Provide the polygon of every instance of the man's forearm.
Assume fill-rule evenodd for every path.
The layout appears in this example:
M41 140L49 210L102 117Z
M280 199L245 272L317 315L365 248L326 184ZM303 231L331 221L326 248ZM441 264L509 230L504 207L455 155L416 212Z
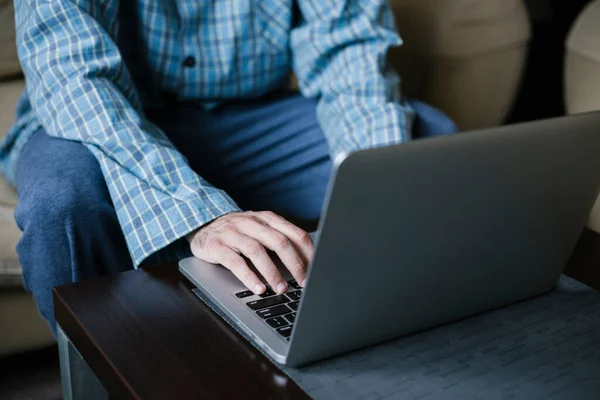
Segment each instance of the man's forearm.
M114 40L118 27L118 2L108 1L99 8L97 2L74 2L67 0L44 2L24 0L16 3L17 32L20 58L27 81L30 100L36 116L50 136L81 142L88 147L99 161L133 260L137 265L148 256L209 221L238 208L234 201L223 192L213 187L191 170L183 156L175 149L163 132L144 118L139 98Z
M395 25L391 9L385 0L367 2L344 0L323 3L299 0L303 21L292 33L292 46L295 69L303 95L320 98L317 111L319 120L330 144L332 156L364 148L401 142L410 138L414 112L409 106L403 103L398 75L386 65L386 54L389 47L401 44Z

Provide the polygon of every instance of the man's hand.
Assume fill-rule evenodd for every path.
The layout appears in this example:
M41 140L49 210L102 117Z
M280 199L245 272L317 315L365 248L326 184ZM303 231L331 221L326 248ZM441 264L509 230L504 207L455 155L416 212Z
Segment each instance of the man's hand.
M192 253L198 258L208 262L221 264L235 274L247 288L258 294L263 293L267 288L248 265L242 255L249 259L275 292L284 293L288 287L267 251L274 251L299 284L304 287L306 267L313 254L313 243L308 233L279 216L271 212L240 212L223 215L194 232L187 237L190 242Z

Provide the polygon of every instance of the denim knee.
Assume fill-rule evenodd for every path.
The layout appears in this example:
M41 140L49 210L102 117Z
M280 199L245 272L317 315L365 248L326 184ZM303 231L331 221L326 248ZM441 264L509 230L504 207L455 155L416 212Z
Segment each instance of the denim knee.
M15 219L23 234L17 246L17 251L22 267L25 288L33 294L42 315L50 324L53 330L56 329L53 312L52 287L104 274L106 264L126 265L128 255L114 209L106 193L101 192L106 189L95 182L64 179L58 178L45 181L34 188L27 188L27 194L21 197L15 213ZM108 256L103 256L104 252L112 254Z

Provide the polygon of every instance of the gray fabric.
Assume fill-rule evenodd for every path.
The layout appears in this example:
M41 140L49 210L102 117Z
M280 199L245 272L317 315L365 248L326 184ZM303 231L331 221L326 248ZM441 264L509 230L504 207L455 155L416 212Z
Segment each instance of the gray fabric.
M297 369L282 367L283 371L298 383L311 396L318 399L504 399L595 399L600 389L600 293L570 278L562 277L556 289L549 294L407 337Z

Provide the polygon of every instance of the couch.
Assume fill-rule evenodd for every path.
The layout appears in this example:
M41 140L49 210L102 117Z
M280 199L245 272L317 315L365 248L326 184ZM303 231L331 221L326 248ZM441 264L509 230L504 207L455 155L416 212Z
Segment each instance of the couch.
M389 60L399 71L403 79L404 90L409 96L423 100L446 111L463 130L489 127L502 123L510 109L518 89L524 64L530 27L523 0L391 0L401 35L406 45L389 53ZM21 287L20 272L15 246L19 238L19 231L12 217L18 199L14 190L0 177L0 356L46 345L53 342L49 330L38 315L33 300ZM19 77L19 69L15 54L12 4L11 0L0 0L0 37L4 39L0 44L0 135L6 133L14 118L14 104L25 84Z
M15 207L17 203L17 194L13 188L0 177L0 356L32 349L40 348L53 343L53 337L46 323L38 314L36 306L31 295L25 292L21 285L20 268L15 248L20 234L13 217ZM14 33L12 5L12 0L0 0L0 55L0 136L5 134L14 120L14 112L16 100L24 87L24 82L19 78L20 72L14 45Z
M569 114L588 112L600 110L600 1L598 0L589 3L579 16L573 25L566 41L565 74L565 105ZM600 232L600 197L590 215L588 227L595 231Z

